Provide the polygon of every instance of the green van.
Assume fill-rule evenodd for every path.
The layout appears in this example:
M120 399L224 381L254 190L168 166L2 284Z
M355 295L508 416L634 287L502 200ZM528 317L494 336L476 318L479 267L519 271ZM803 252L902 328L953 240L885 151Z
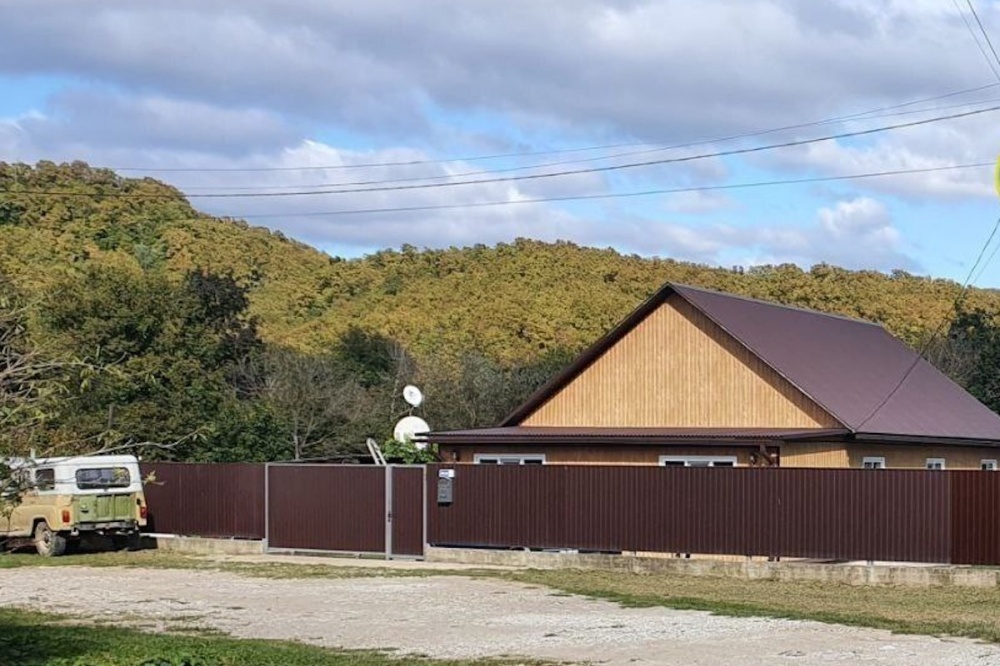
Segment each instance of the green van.
M132 547L138 544L140 529L146 525L147 510L137 458L130 455L109 455L49 458L17 459L9 461L19 488L5 491L20 494L20 500L7 515L0 515L0 542L9 548L33 545L41 556L57 556L79 543L80 539L92 535L112 537L117 544Z

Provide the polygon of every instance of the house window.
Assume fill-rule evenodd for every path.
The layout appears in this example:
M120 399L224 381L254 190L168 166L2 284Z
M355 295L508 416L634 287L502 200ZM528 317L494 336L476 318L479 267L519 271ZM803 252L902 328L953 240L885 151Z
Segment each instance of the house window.
M985 459L981 461L981 470L986 471L996 471L998 468L998 464L996 459Z
M477 454L474 458L475 464L498 465L541 465L545 464L545 454Z
M886 467L885 457L866 457L863 458L863 469L885 469Z
M659 462L661 466L694 467L733 467L737 466L737 458L734 456L660 456Z
M926 469L931 470L945 470L945 459L941 458L927 458L925 464Z

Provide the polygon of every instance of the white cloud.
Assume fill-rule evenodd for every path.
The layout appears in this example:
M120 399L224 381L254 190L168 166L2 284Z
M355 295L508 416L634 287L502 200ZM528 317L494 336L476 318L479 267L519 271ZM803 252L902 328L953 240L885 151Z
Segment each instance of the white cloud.
M736 203L729 197L718 192L693 191L668 195L664 207L668 212L686 214L698 214L718 211L733 207Z
M28 136L38 152L68 153L70 146L100 146L103 150L124 149L154 149L165 147L174 152L188 151L235 156L278 148L297 137L287 122L273 113L253 108L226 108L195 101L173 99L155 95L129 95L99 90L67 89L52 97L45 112L31 113L15 121L21 132Z
M483 110L581 129L613 128L616 133L658 141L768 126L829 115L855 106L931 94L983 82L988 73L957 14L928 4L895 2L747 0L743 2L667 0L554 0L550 2L456 3L444 0L374 0L363 3L245 1L236 6L181 0L165 3L50 1L42 11L34 0L8 0L0 30L0 70L12 73L63 74L107 81L127 89L144 90L153 85L165 95L195 98L223 105L248 105L387 134L424 131L430 122L426 103L461 112ZM984 7L984 17L990 24L995 13Z
M968 169L943 170L853 181L851 186L870 192L890 194L912 200L978 198L994 196L992 166L996 159L996 146L1000 144L1000 114L996 113L954 121L950 123L910 128L882 136L870 142L854 143L827 141L762 155L754 159L755 164L769 168L800 173L805 170L820 175L838 175L916 169L939 169L958 165L983 164L987 166Z
M852 268L872 268L886 271L895 269L920 270L919 264L904 251L906 245L885 206L876 200L863 197L839 202L835 206L821 208L813 221L806 224L779 224L762 227L750 227L730 225L685 225L669 222L636 221L631 227L633 233L622 233L618 241L644 253L666 255L714 264L727 263L724 258L735 254L744 258L738 263L754 264L767 263L795 263L804 267L825 262Z

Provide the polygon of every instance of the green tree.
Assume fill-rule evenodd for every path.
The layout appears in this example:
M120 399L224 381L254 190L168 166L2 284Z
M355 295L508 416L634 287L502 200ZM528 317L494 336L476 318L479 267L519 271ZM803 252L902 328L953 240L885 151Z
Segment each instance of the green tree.
M237 360L259 347L254 321L245 317L246 295L232 278L193 271L178 285L161 273L90 264L78 275L66 279L50 290L41 319L63 349L94 363L112 363L122 370L120 376L104 378L85 394L77 394L58 424L62 431L91 437L95 432L111 431L136 441L183 442L161 456L184 458L196 456L199 438L191 435L212 431L215 420L237 396L229 379Z

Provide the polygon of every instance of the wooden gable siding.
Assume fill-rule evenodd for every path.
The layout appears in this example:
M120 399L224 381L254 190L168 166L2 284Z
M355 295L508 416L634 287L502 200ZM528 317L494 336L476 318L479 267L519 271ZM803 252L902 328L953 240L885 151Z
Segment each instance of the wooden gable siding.
M527 426L623 427L839 427L838 422L709 319L675 294L542 406L521 422Z

